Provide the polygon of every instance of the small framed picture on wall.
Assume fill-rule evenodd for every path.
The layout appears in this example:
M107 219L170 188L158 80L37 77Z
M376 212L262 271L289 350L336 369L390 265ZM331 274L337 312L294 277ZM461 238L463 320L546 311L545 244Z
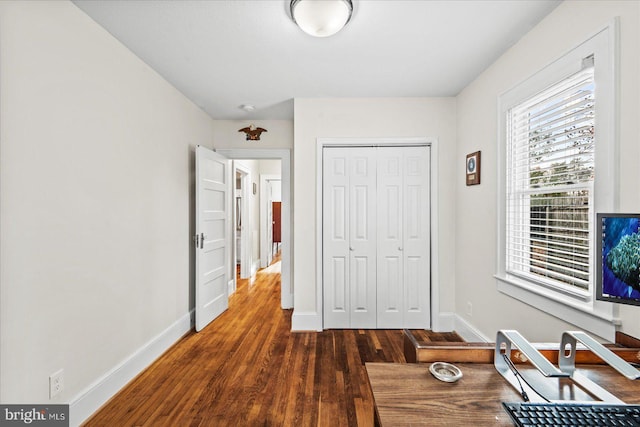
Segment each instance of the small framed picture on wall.
M481 160L481 152L477 151L466 156L466 184L467 186L480 184Z

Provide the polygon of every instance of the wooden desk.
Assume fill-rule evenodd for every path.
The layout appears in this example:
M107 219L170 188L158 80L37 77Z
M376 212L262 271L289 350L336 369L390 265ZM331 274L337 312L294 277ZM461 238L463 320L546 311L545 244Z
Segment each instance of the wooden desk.
M501 406L501 401L523 401L518 392L497 372L492 364L456 364L463 373L462 379L455 383L444 383L434 378L428 371L429 364L366 363L366 368L375 402L377 426L416 426L420 425L437 426L513 426L512 422ZM640 403L640 383L626 379L609 367L600 365L589 365L579 369L580 372L627 403ZM551 399L584 400L593 400L590 396L569 380L546 379L542 392ZM519 365L518 368L525 378L533 378L538 374L535 368Z

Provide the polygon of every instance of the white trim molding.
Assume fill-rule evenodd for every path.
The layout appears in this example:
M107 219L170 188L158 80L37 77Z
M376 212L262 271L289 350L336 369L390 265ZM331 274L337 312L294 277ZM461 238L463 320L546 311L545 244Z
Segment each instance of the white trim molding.
M291 330L294 332L310 331L314 331L321 332L323 329L322 316L315 312L302 312L294 310L291 321L292 325Z
M456 331L456 314L452 312L440 312L437 316L433 316L433 323L437 324L438 328L431 327L433 332L449 332Z
M467 342L481 342L486 343L495 342L495 337L491 338L487 337L483 334L471 324L467 322L464 318L454 313L453 320L455 325L453 329L459 335Z
M94 382L70 401L70 426L77 426L85 421L123 387L149 366L168 349L192 329L194 316L194 310L184 315L162 332Z

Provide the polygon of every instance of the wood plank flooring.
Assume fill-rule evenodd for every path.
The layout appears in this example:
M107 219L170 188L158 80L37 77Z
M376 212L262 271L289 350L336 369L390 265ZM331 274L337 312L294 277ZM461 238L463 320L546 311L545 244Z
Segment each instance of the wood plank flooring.
M321 332L291 333L291 310L280 309L280 275L276 263L260 271L254 284L250 287L247 280L240 280L238 290L230 299L228 310L201 332L188 334L123 389L85 423L87 427L102 426L373 426L373 399L364 367L364 362L405 362L402 350L402 332L398 330L329 330ZM459 341L457 334L435 334L429 331L419 331L423 339L438 341Z

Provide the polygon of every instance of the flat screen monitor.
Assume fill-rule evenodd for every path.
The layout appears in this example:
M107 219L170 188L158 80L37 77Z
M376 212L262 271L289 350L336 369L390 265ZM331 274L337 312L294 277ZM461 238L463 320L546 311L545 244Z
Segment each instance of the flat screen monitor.
M596 231L597 247L596 270L597 274L596 289L596 299L618 303L640 305L640 214L604 213L598 213L597 218Z

